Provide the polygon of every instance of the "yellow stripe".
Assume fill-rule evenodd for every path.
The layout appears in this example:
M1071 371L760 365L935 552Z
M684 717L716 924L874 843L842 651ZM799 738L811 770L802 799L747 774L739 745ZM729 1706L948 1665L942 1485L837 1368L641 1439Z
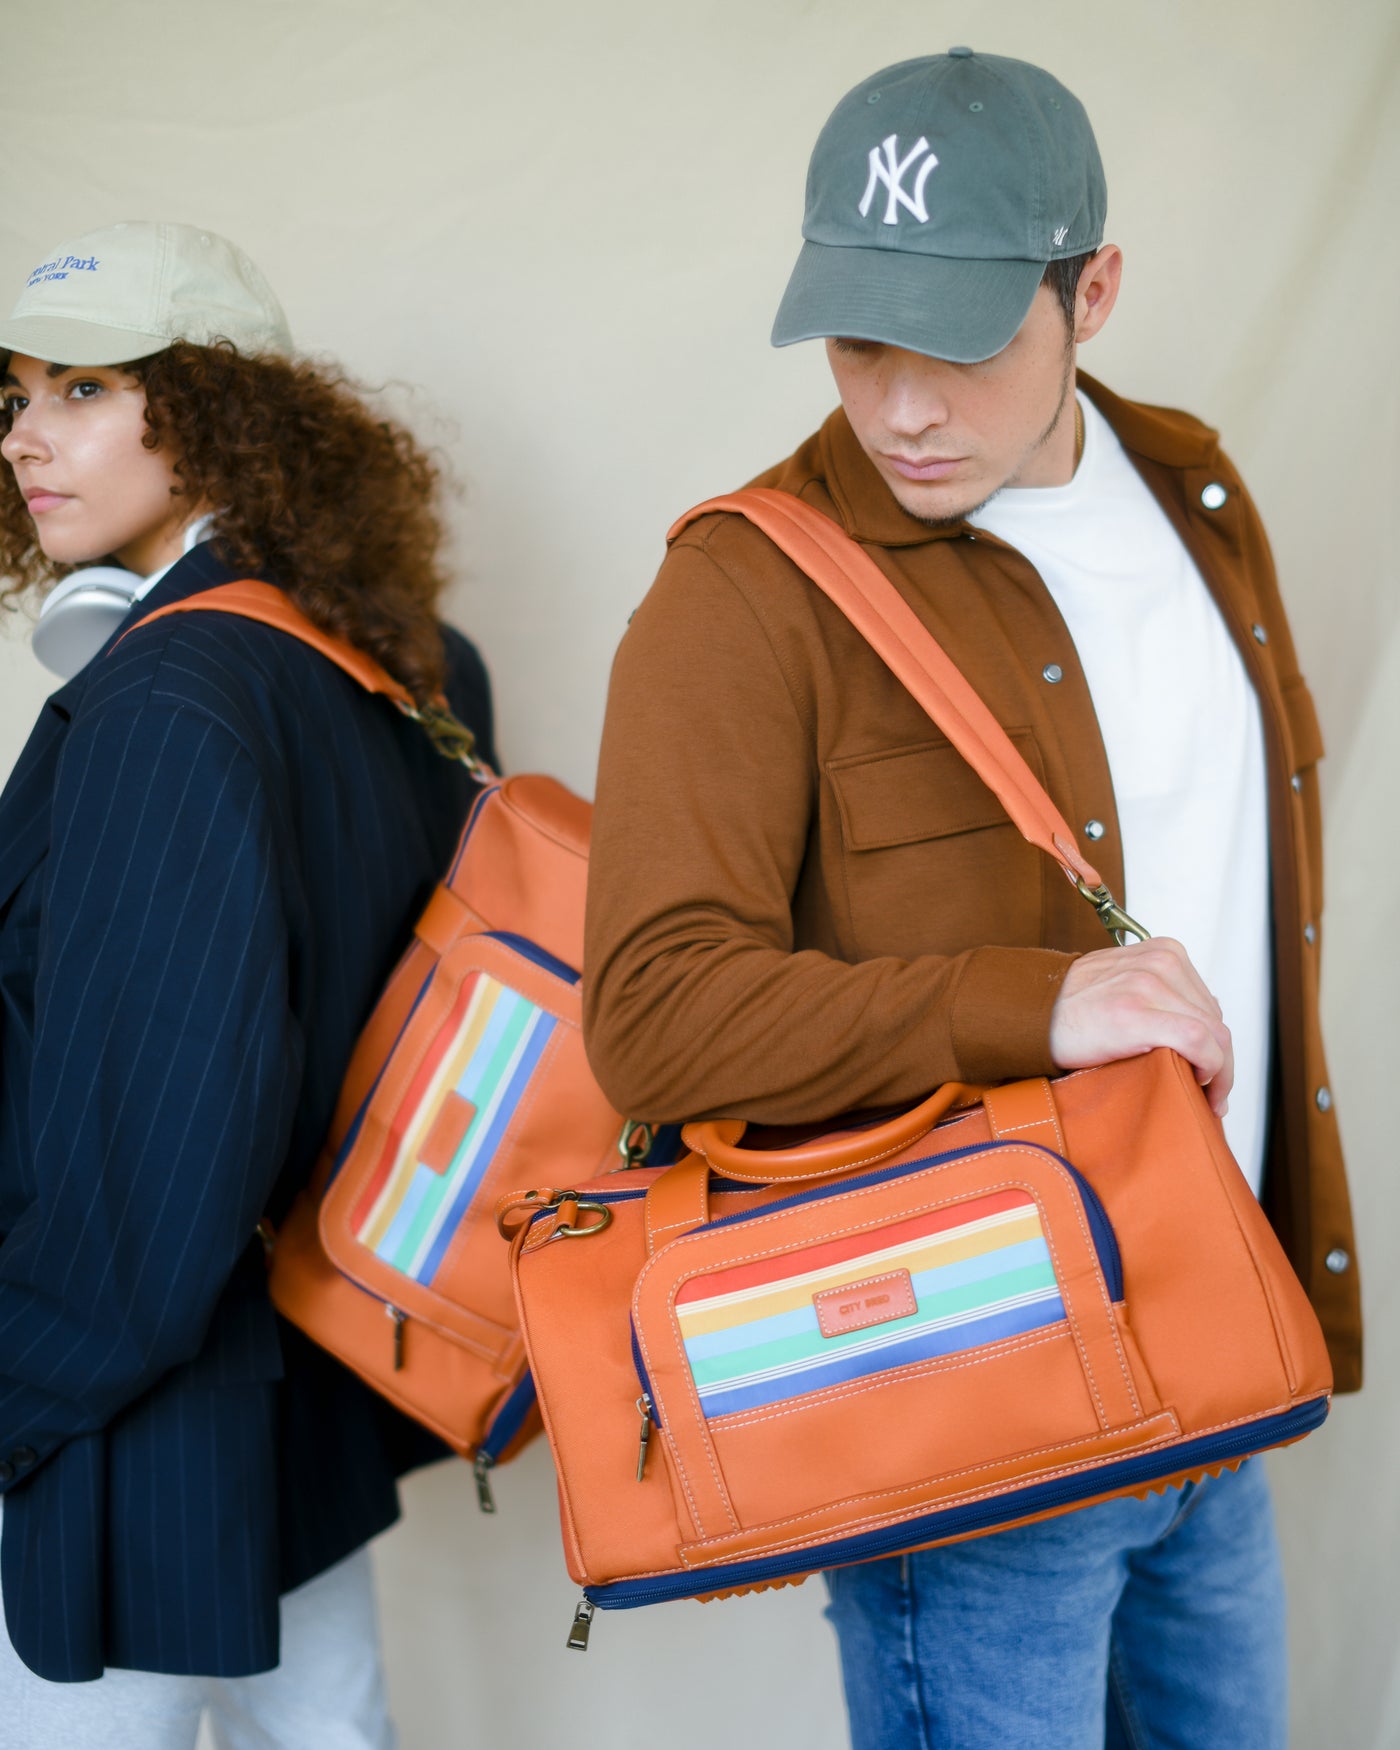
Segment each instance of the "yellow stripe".
M1011 1221L946 1238L935 1237L916 1240L783 1283L737 1302L727 1297L720 1302L698 1302L676 1308L683 1335L690 1337L727 1329L810 1305L815 1294L897 1268L909 1269L911 1275L935 1267L958 1262L1043 1236L1038 1217L1033 1209Z
M481 1039L504 987L484 974L480 975L456 1040L445 1053L396 1156L394 1165L360 1238L371 1249L376 1249L391 1225L415 1177L420 1145L439 1107L446 1088L455 1086Z

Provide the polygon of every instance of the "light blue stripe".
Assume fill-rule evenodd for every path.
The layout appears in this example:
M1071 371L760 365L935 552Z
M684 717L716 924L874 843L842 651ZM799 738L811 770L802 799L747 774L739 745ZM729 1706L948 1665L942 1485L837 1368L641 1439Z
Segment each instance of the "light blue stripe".
M700 1394L702 1407L708 1419L799 1397L830 1386L997 1341L1064 1319L1063 1303L1057 1295L1050 1300L1024 1306L944 1330L915 1332L897 1344L871 1352L836 1354L828 1361L799 1373L745 1385L721 1386Z
M431 1281L485 1174L489 1169L506 1129L513 1118L523 1093L556 1026L555 1018L540 1010L533 1034L517 1065L489 1132L485 1136L469 1171L464 1177L433 1246L414 1275L421 1283Z
M481 1098L483 1079L491 1065L497 1046L524 999L507 987L501 987L485 1028L461 1074L456 1091L475 1106L487 1103Z
M911 1281L916 1301L920 1304L932 1293L951 1290L1015 1269L1043 1265L1050 1260L1044 1238L1038 1237L971 1258L913 1273ZM814 1304L716 1331L685 1337L686 1356L693 1362L791 1337L819 1333L819 1325ZM874 1265L871 1273L882 1274L884 1266Z
M393 1220L375 1249L376 1255L392 1265L397 1250L424 1200L436 1182L437 1176L419 1163L415 1167L413 1177Z

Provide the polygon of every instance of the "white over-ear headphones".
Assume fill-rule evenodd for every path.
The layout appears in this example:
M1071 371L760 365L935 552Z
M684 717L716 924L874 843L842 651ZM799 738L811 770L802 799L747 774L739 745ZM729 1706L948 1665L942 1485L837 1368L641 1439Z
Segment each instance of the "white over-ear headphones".
M91 661L124 620L135 602L150 592L170 568L173 561L147 577L106 563L83 567L54 587L45 598L32 637L32 649L42 664L62 680L72 679ZM183 553L211 535L215 520L211 514L198 517L184 533Z
M147 583L147 578L113 565L86 566L55 586L44 599L32 636L32 647L41 664L64 681L71 679L92 659L121 624Z

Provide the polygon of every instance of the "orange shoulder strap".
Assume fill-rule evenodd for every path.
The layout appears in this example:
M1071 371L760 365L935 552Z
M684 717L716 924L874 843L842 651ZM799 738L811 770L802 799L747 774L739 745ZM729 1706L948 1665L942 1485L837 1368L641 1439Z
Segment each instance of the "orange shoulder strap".
M415 704L408 690L365 653L317 628L291 601L285 592L273 585L257 580L245 579L214 587L157 610L144 618L131 631L177 613L210 610L233 614L279 629L317 650L366 690L386 697L407 710Z
M790 494L767 488L751 488L709 499L686 512L668 531L669 542L694 520L713 513L738 513L752 522L813 581L846 616L1003 804L1024 839L1050 855L1097 909L1105 927L1119 936L1146 933L1122 912L1078 846L1071 829L984 702L871 557L830 518Z

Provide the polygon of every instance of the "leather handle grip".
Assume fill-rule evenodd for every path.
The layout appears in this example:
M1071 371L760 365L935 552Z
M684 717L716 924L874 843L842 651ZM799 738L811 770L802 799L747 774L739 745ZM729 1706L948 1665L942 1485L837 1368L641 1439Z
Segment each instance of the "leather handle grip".
M786 1179L805 1180L826 1177L886 1158L919 1141L954 1106L976 1104L983 1090L959 1083L946 1083L918 1105L876 1125L817 1138L790 1148L769 1150L743 1148L739 1145L745 1126L738 1120L696 1121L683 1126L682 1139L695 1154L704 1158L711 1169L733 1179L764 1184Z

